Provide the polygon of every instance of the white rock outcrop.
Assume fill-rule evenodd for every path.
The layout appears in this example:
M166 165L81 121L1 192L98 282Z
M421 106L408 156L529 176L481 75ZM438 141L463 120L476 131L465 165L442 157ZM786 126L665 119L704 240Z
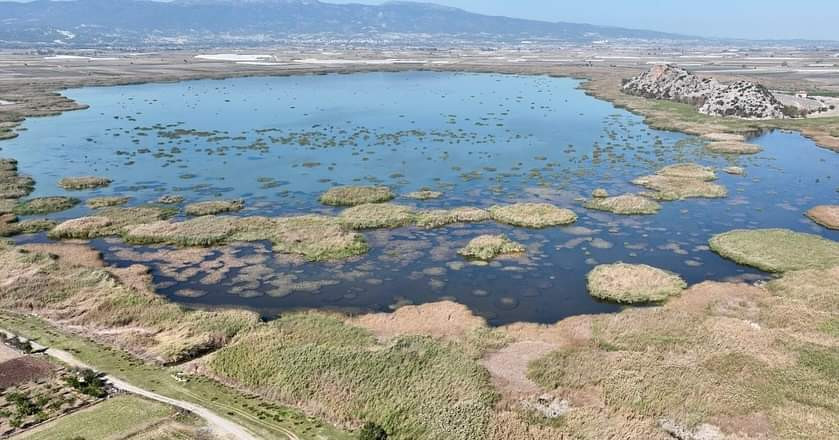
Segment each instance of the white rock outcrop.
M727 85L710 78L701 78L686 70L673 65L655 65L648 71L625 82L622 89L625 93L652 99L669 100L694 105L701 113L716 116L734 117L746 119L779 119L785 117L784 106L770 91L761 85L746 81L739 81Z

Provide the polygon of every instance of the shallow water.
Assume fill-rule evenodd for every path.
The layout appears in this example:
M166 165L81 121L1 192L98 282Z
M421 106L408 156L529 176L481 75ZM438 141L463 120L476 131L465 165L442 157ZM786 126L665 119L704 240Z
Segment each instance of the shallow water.
M260 310L267 316L298 307L325 307L359 311L388 309L401 304L455 299L497 324L518 321L552 322L570 315L614 311L618 307L593 301L585 291L585 274L596 264L620 261L645 263L677 272L692 284L706 279L753 278L765 275L722 259L706 249L709 236L735 228L783 227L839 239L839 233L815 225L801 214L814 205L837 202L839 155L819 148L797 134L774 132L755 139L766 151L755 156L731 158L703 152L703 142L695 137L649 129L639 117L583 94L575 80L543 77L416 72L213 80L69 90L66 95L90 106L89 110L27 120L21 137L0 143L0 155L17 158L21 170L38 180L35 196L66 194L54 184L63 176L95 174L115 179L111 188L71 194L83 198L106 195L131 195L131 206L154 201L162 194L182 194L188 202L218 198L245 198L248 208L239 215L282 215L317 212L335 214L341 210L321 206L316 198L334 184L384 184L403 194L427 187L445 192L441 199L420 202L399 197L395 202L424 208L479 206L524 201L545 201L573 209L581 217L574 226L536 231L488 223L449 227L430 231L413 228L365 232L372 249L367 256L341 263L307 264L271 254L269 244L253 243L213 252L179 255L176 264L158 248L131 248L111 239L94 241L112 264L150 263L161 292L180 302L199 305L238 305ZM641 191L628 181L666 165L692 161L720 169L733 164L746 168L746 177L718 173L730 196L724 199L669 202L658 215L625 217L585 210L577 200L600 186L615 194ZM528 256L477 266L458 258L456 250L478 234L505 233L528 247ZM60 219L86 215L91 211L82 206L52 216ZM217 280L206 275L227 268ZM41 235L20 240L43 240Z

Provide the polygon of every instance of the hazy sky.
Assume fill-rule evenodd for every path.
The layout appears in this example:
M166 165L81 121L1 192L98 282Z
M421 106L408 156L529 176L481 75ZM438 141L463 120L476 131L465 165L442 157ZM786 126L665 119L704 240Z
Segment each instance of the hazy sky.
M481 13L553 21L567 21L655 30L703 36L763 39L790 39L794 38L839 40L839 0L586 0L431 0L431 2L453 6ZM379 4L386 0L321 0L334 3L356 3Z

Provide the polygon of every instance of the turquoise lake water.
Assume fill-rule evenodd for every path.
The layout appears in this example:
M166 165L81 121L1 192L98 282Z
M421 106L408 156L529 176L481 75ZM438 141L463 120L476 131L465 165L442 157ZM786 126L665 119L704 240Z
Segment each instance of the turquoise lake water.
M357 311L388 310L399 305L450 299L463 303L496 324L518 321L553 322L569 315L615 311L617 306L593 301L585 290L585 275L594 265L619 261L648 264L677 272L691 283L709 279L757 279L767 275L726 261L707 250L707 240L714 234L737 228L784 227L839 240L839 234L811 223L802 213L813 206L839 202L839 154L822 149L796 133L770 132L751 140L765 149L754 156L730 157L704 152L702 140L688 135L649 129L640 117L584 94L577 80L532 76L411 72L212 80L67 90L66 95L91 107L86 110L27 120L19 138L0 143L0 156L17 158L20 171L37 179L34 196L68 195L55 184L63 176L98 174L115 180L109 188L70 194L82 198L109 195L131 195L131 206L153 202L163 194L179 194L189 202L223 198L243 198L248 207L237 215L337 214L340 210L319 205L317 196L334 185L387 185L400 195L426 187L444 192L440 200L418 201L400 197L394 202L424 208L479 206L526 201L548 202L575 210L580 220L571 227L531 230L488 223L455 226L429 231L412 228L364 232L371 246L369 255L343 263L304 263L272 254L268 243L253 243L207 254L174 266L158 259L160 248L131 248L111 239L93 241L109 261L120 266L138 262L150 265L160 291L178 302L197 305L233 305L257 309L269 316L291 309L314 307ZM629 182L636 177L651 174L664 165L690 161L717 168L720 183L728 188L728 198L666 202L659 215L623 217L584 209L580 200L601 186L614 195L643 190ZM455 251L476 235L504 233L528 247L528 257L499 260L485 267L468 264ZM60 219L89 215L92 211L83 206L51 216ZM720 170L732 164L746 168L746 176L730 176ZM227 266L218 279L206 275ZM39 235L19 238L23 241L45 240ZM232 257L247 261L233 268Z

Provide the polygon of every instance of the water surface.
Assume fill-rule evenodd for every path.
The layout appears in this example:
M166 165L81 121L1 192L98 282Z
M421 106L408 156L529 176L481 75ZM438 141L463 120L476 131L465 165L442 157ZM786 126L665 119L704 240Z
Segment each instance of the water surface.
M38 181L35 196L66 194L54 184L63 176L96 174L115 179L111 188L71 194L83 198L107 195L131 195L131 206L153 202L163 194L179 194L189 202L220 198L244 198L248 206L240 215L337 214L340 210L321 206L316 198L333 185L386 184L402 195L425 187L445 192L441 199L420 202L400 197L396 202L423 208L479 206L526 201L544 201L573 209L581 219L571 227L531 230L488 223L455 226L429 231L413 228L365 232L372 249L367 256L343 262L307 264L271 252L268 243L246 244L174 258L164 248L134 248L110 239L93 241L113 265L150 264L160 291L174 300L193 305L235 305L259 310L267 316L302 307L333 308L356 311L389 310L400 305L450 299L460 302L497 324L519 321L552 322L570 315L615 311L617 306L596 302L585 293L585 274L596 264L616 262L645 263L677 272L691 283L712 279L752 279L766 275L724 260L706 249L709 236L735 228L783 227L839 239L839 234L814 225L801 214L816 204L837 203L839 155L819 148L797 134L773 132L753 140L766 150L759 155L732 158L703 152L703 141L691 136L649 129L640 117L582 93L577 80L530 76L409 72L196 81L68 90L65 94L91 108L54 117L28 119L19 138L1 143L0 155L17 158L20 170ZM629 181L669 164L692 161L720 169L734 164L746 168L746 176L718 174L730 197L712 200L697 199L666 203L659 215L626 217L585 210L579 201L601 186L613 194L641 191ZM458 258L455 251L477 235L504 233L528 247L527 258L502 259L484 267ZM52 216L61 219L91 214L82 206ZM42 235L21 240L43 240Z

